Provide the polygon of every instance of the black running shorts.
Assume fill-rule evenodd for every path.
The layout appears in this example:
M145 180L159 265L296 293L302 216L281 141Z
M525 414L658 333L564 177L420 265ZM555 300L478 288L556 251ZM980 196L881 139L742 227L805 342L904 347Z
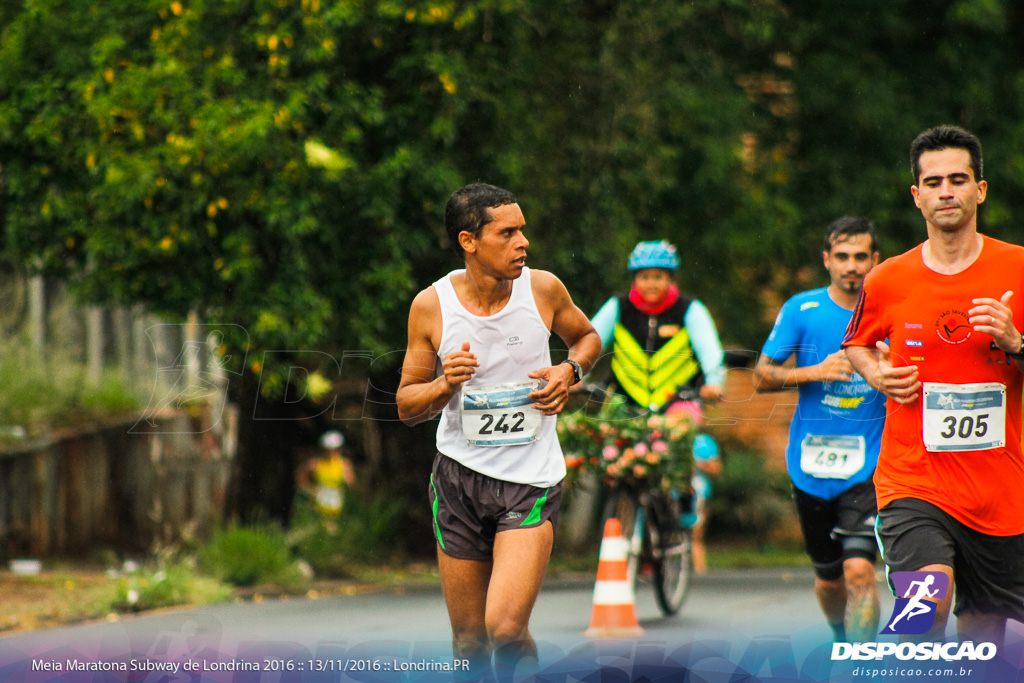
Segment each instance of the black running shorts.
M877 532L883 559L891 571L917 571L926 566L937 564L951 566L954 573L955 592L954 615L964 611L998 615L1024 622L1024 534L1012 536L993 536L968 527L933 504L918 499L902 498L891 502L880 511Z
M805 542L805 549L811 559L816 575L821 579L833 581L843 576L843 560L859 557L874 562L877 554L874 532L876 512L876 500L874 487L871 481L854 485L834 499L827 500L814 496L794 487L793 494Z
M467 468L448 456L438 453L433 465L429 488L429 501L431 506L435 539L443 553L456 559L477 560L488 560L492 558L496 533L509 530L535 528L550 520L553 530L556 526L563 482L549 488L544 488L498 480Z

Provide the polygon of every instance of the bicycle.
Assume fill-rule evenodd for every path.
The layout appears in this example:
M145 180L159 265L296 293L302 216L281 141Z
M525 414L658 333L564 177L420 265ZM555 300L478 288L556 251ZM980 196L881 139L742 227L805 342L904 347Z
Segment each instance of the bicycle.
M624 406L620 397L597 385L588 385L578 392L590 397L602 396L600 412L593 416L577 413L564 431L568 444L567 450L606 451L600 455L585 458L586 465L597 466L606 480L611 482L603 512L602 525L610 518L618 518L627 546L627 577L634 590L643 567L650 567L657 602L664 616L672 616L680 610L687 596L692 572L692 530L681 524L682 515L692 507L693 494L690 488L690 478L693 472L692 429L677 429L675 437L665 435L671 428L661 423L671 419L658 416L653 425L650 416L634 413ZM619 471L618 463L606 464L608 441L625 446L625 451L641 451L637 465L646 468L651 461L642 459L645 454L656 450L659 443L665 446L658 464L670 468L670 472L648 470L636 476ZM601 441L595 440L595 432L601 435ZM666 442L674 445L670 454Z
M674 510L670 495L660 490L621 483L610 491L602 520L614 518L619 520L627 547L627 578L635 589L640 569L647 564L651 569L656 600L663 614L669 616L676 614L681 608L688 594L692 564L692 531L679 524L680 513Z

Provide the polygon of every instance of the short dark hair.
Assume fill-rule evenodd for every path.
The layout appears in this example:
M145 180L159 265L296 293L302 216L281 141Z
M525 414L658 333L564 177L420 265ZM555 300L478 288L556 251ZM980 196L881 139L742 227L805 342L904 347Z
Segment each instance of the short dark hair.
M447 203L445 211L445 229L456 253L461 256L463 252L458 236L462 231L466 231L478 237L485 225L491 221L488 209L518 203L515 195L504 189L484 183L472 183L452 193Z
M824 251L829 252L834 245L845 237L863 234L869 235L871 239L870 251L873 253L877 251L876 240L876 232L874 226L866 218L851 216L844 216L832 222L827 228L824 245Z
M976 182L980 182L983 178L983 163L981 143L976 136L964 129L956 126L942 125L927 130L919 134L912 143L910 150L910 158L915 186L920 178L920 157L925 152L949 149L962 149L968 152L970 157L970 164Z

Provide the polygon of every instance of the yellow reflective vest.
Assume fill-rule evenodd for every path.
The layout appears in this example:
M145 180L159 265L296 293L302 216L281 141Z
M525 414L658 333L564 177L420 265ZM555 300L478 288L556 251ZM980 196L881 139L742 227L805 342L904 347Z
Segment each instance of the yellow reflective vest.
M648 315L639 310L624 294L619 301L619 321L614 327L612 369L621 392L637 404L655 411L660 411L682 390L697 390L703 381L703 375L683 320L692 300L681 296L671 307L658 315Z

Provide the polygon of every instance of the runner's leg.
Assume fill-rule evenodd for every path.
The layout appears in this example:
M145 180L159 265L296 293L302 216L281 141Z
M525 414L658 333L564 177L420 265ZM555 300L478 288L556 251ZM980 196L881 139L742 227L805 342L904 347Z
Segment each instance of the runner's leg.
M486 599L486 631L495 650L497 663L514 666L523 657L537 658L537 647L529 631L529 619L547 567L553 543L553 526L548 520L538 527L503 530L496 535L494 547L494 564Z
M815 592L818 602L837 641L845 639L845 632L844 623L846 614L847 596L847 591L844 579L828 580L815 576Z
M846 637L853 642L874 641L878 633L880 603L874 564L865 558L853 557L844 561L843 568L846 591L845 618Z
M957 630L958 638L962 641L970 640L976 643L989 642L1001 647L1004 643L1007 618L1001 616L970 611L963 611L957 617Z
M945 599L939 600L932 598L927 598L936 603L934 622L930 630L925 634L918 636L901 636L899 640L904 641L908 640L921 642L932 641L942 641L945 637L945 631L954 591L954 573L952 567L942 564L932 564L923 567L916 571L929 572L940 572L948 576L950 588Z
M474 673L481 671L489 672L491 651L485 620L488 586L492 573L492 561L461 560L448 556L438 546L438 560L442 587L452 629L453 653L456 658L470 660L470 671Z

